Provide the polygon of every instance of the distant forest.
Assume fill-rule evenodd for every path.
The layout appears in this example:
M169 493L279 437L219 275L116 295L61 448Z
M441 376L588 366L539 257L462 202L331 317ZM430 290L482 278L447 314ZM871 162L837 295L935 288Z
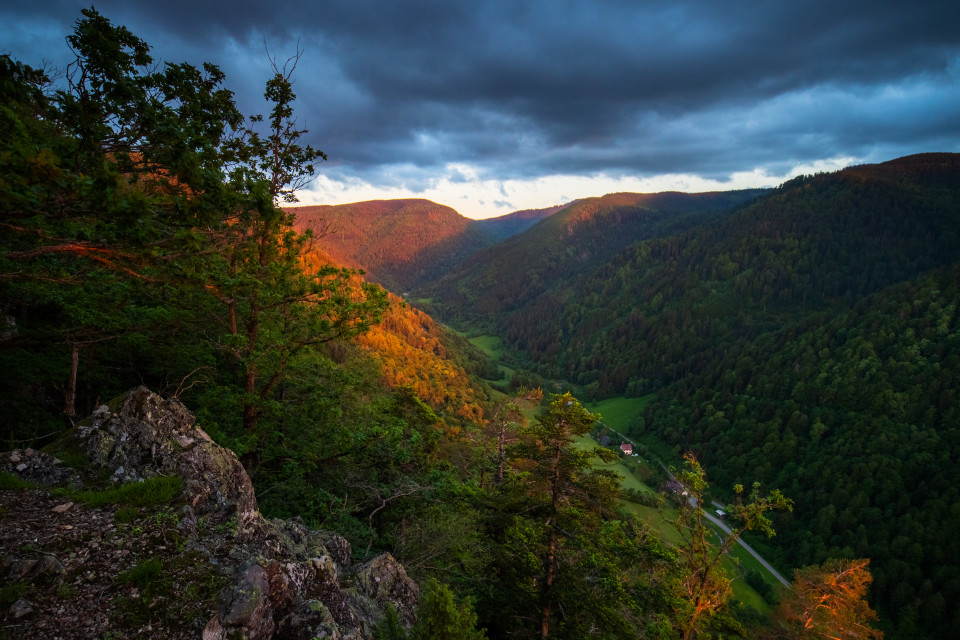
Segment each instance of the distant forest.
M960 598L960 554L951 531L960 523L957 400L960 396L960 158L955 154L925 154L833 173L799 177L754 200L727 210L667 214L653 206L644 210L618 196L602 197L587 215L573 206L503 245L474 254L455 271L422 290L428 308L442 318L504 337L513 366L537 372L543 380L568 380L586 399L656 394L630 433L697 454L723 487L756 479L782 490L797 502L793 513L778 515L776 544L764 547L787 567L819 563L830 557L870 557L875 581L871 597L888 621L891 637L946 637L960 622L948 604ZM514 277L503 277L505 252L531 256ZM626 236L637 240L612 255L596 256Z

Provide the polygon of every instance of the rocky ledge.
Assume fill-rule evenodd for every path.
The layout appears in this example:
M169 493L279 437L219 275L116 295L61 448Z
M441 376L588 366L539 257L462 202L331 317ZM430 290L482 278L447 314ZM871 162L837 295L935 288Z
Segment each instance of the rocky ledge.
M128 637L230 639L366 639L391 604L407 624L412 623L419 592L417 586L389 553L353 565L350 544L336 533L310 530L299 520L267 520L260 515L250 479L233 453L213 442L178 399L165 399L141 387L104 406L45 451L17 450L0 454L0 471L5 472L0 497L0 570L6 586L0 589L0 628L18 638L115 638ZM125 495L136 495L140 486L147 493L164 478L173 480L172 498L111 498L132 487Z

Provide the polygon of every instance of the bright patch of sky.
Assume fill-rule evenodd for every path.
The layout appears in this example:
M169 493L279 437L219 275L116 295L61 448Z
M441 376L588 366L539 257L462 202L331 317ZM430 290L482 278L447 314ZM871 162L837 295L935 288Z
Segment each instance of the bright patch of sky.
M708 179L694 174L666 174L647 177L597 175L555 175L524 179L479 179L479 170L466 165L450 165L428 185L420 185L415 190L402 185L386 187L377 186L359 179L334 180L321 173L315 181L299 193L299 205L340 204L379 199L423 198L450 206L466 217L480 219L503 215L517 210L541 208L578 199L619 192L649 193L666 191L705 192L775 186L797 175L835 171L855 163L853 157L838 157L795 166L783 174L771 175L760 169L735 173L727 180Z

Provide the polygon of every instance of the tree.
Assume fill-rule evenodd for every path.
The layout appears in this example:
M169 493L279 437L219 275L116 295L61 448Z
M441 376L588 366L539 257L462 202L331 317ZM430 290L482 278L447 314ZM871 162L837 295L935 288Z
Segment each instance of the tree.
M425 587L425 591L417 610L417 621L411 630L410 637L414 640L482 640L487 637L482 630L476 630L477 616L468 600L460 604L455 601L454 594L447 585L439 583L431 578Z
M882 640L884 634L868 624L878 617L866 601L867 591L872 580L867 559L849 560L831 559L821 565L802 568L795 571L792 589L786 593L774 616L773 628L767 637L771 639L862 638Z
M388 603L385 613L384 618L379 621L373 631L373 636L374 640L407 640L407 633L400 619L400 617L393 603Z
M147 283L178 281L176 265L190 247L184 243L192 228L209 223L207 196L223 188L219 141L242 121L229 92L219 86L224 76L210 64L201 71L189 65L169 65L157 71L147 44L122 27L116 27L93 9L85 10L68 42L76 57L66 71L64 86L54 92L46 75L4 55L2 65L3 104L1 117L4 133L0 148L0 303L15 329L2 337L13 358L50 352L55 344L62 355L48 357L52 365L31 383L61 389L67 420L76 413L78 370L82 350L90 360L94 346L145 328L135 320L145 316L143 290ZM136 305L138 312L124 313Z
M223 305L226 335L220 344L238 369L242 390L242 421L248 450L256 448L260 437L256 428L266 402L296 355L330 341L358 335L379 319L388 302L382 288L354 279L355 272L326 264L309 268L303 258L311 240L311 232L297 233L293 227L293 215L279 208L280 201L296 201L294 190L304 185L314 174L314 161L327 158L322 152L299 143L306 130L297 128L293 113L292 75L301 54L300 50L280 68L273 62L274 75L267 83L264 96L272 105L264 135L252 128L263 122L262 116L252 116L250 127L228 145L227 158L234 161L228 181L237 197L210 238L220 259L206 285Z
M615 515L621 493L618 475L605 470L591 470L594 459L613 461L617 454L601 448L586 450L574 447L575 438L588 433L599 417L588 412L570 393L556 395L534 423L520 432L520 442L509 450L514 473L500 486L501 508L513 512L508 518L502 539L505 555L516 560L519 571L511 569L509 579L521 582L508 588L515 594L528 593L538 614L535 633L543 639L550 635L559 603L565 598L568 581L577 582L586 576L567 573L581 553L590 554L595 535L604 519ZM531 577L535 586L533 590L523 583Z
M718 545L710 544L712 534L705 521L703 502L707 485L705 471L692 453L684 456L685 468L675 476L685 490L679 514L675 524L683 539L680 550L684 570L679 586L680 604L676 616L677 628L685 639L697 637L703 626L727 601L730 595L730 582L719 565L721 560L745 531L756 530L768 536L774 535L772 523L766 515L770 511L783 509L792 510L792 503L776 489L761 497L759 483L755 483L749 496L744 500L743 485L735 485L735 502L725 508L731 522L735 523L730 532L726 533Z
M539 387L532 390L521 388L517 390L515 396L505 398L496 405L493 418L488 425L488 431L496 440L497 457L496 470L496 482L503 482L507 447L516 440L516 428L526 425L526 418L524 414L524 406L528 406L532 403L539 403L543 397L543 391Z
M154 331L136 319L183 312L165 328L177 332L180 350L207 349L206 363L224 353L235 370L231 376L219 362L220 393L237 399L238 419L248 437L239 441L249 449L261 438L256 425L294 357L329 341L357 334L376 321L387 302L381 289L355 280L353 272L325 265L306 270L302 258L311 236L294 232L292 216L278 206L315 173L314 162L324 154L298 142L305 130L295 127L291 76L300 51L267 82L265 96L272 108L267 119L255 115L247 124L222 83L225 75L214 65L156 64L145 41L91 9L85 9L68 41L76 57L66 71L64 86L50 94L45 75L4 57L1 72L5 100L0 117L11 133L0 142L0 227L0 304L17 328L0 339L37 349L54 342L65 346L64 411L73 415L81 349L130 333Z

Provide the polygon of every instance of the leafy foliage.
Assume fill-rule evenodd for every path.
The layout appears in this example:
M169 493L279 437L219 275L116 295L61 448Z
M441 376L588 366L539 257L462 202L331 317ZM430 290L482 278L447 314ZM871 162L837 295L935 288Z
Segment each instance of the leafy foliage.
M477 618L469 602L457 604L449 587L434 580L429 580L426 586L417 611L417 622L411 630L411 640L481 640L486 638L485 632L475 630Z
M3 63L4 84L12 98L2 115L16 135L3 139L0 213L5 230L0 253L0 299L10 329L2 334L4 366L21 365L28 372L23 380L5 380L13 403L31 405L59 393L67 420L77 415L77 397L82 394L88 411L99 393L113 393L142 380L159 387L202 370L216 372L206 380L218 384L241 417L248 450L262 439L257 423L272 403L274 390L295 355L332 340L350 337L367 329L386 305L382 290L364 283L351 286L352 272L325 264L305 272L299 257L310 236L294 232L292 218L276 205L313 173L312 162L324 154L298 142L304 132L293 125L291 78L294 64L275 69L264 96L273 106L267 119L254 115L246 127L216 66L155 65L147 43L88 8L68 41L77 57L67 72L65 87L45 93L46 77L5 57ZM16 431L34 436L52 428L25 410ZM94 375L78 376L83 358L90 374L105 364L102 386Z
M793 587L786 595L775 616L776 623L768 638L824 638L845 637L883 639L883 633L871 627L869 623L877 617L866 601L867 592L871 579L868 560L841 560L831 559L822 565L807 567L795 572Z
M676 524L683 539L680 552L685 571L678 586L681 606L677 616L678 629L684 639L698 637L705 627L730 598L730 582L719 566L721 559L746 531L756 530L768 536L774 535L772 523L766 513L776 510L792 510L792 503L776 489L765 496L760 496L759 483L755 483L745 502L742 484L734 487L735 501L725 509L735 524L716 546L709 543L711 532L705 522L703 507L707 485L705 471L695 457L689 454L685 458L685 468L677 474L677 479L684 489L683 500Z

